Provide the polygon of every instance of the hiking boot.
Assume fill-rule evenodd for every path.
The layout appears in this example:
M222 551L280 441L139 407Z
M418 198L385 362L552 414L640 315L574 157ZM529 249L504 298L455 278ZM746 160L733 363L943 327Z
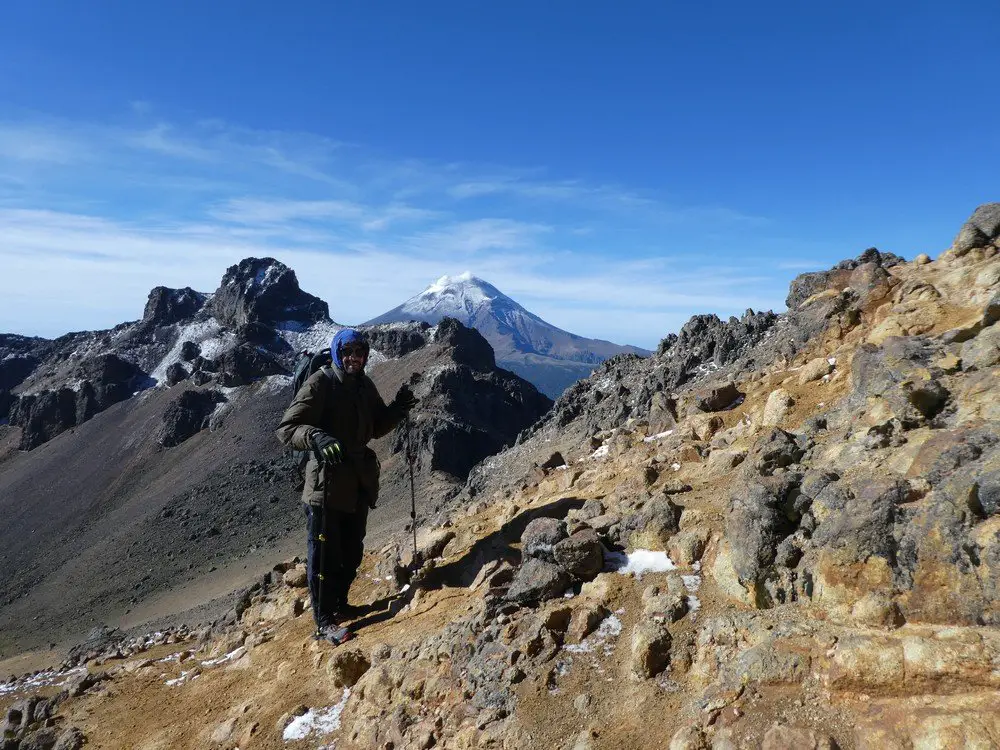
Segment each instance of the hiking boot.
M351 639L354 635L347 628L337 624L332 624L319 627L314 636L315 639L328 641L334 645L339 645Z

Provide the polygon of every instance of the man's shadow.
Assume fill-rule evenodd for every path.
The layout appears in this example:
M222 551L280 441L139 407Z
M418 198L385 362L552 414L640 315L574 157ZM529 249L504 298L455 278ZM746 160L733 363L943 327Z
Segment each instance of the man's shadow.
M521 551L511 546L519 541L528 524L538 518L550 518L563 519L569 511L581 508L585 501L579 498L571 497L561 499L543 506L526 510L513 518L496 531L476 541L462 557L441 567L434 567L421 576L418 584L396 594L378 600L365 607L365 611L360 617L349 624L352 629L358 629L391 619L411 601L417 588L424 590L435 590L447 587L468 587L476 578L482 567L493 560L506 562L515 567L521 563Z

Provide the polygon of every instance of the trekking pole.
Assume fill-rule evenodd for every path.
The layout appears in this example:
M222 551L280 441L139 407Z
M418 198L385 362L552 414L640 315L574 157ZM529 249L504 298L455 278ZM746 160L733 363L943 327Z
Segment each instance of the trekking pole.
M410 511L413 548L413 559L412 566L416 571L417 565L417 543L416 520L415 492L414 466L416 458L412 440L413 424L408 416L406 427L407 431L406 446L407 459L409 467L409 477L411 500L411 513Z
M319 616L323 617L325 614L323 607L323 592L326 587L325 582L325 550L327 533L327 515L325 506L319 506L318 508L321 513L321 528L319 536L319 562L317 575L318 577L317 608Z

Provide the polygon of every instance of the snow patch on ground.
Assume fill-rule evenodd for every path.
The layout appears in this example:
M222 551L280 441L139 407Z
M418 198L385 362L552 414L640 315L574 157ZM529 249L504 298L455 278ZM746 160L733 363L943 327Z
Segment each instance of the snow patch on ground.
M285 728L283 732L283 740L287 742L295 741L304 739L311 734L325 735L340 728L340 717L351 694L350 689L345 689L341 700L335 705L327 708L311 709L304 714L293 719Z
M0 697L18 692L28 692L33 693L42 688L51 687L63 687L74 675L88 672L87 667L79 667L65 671L48 670L28 677L5 683L0 683Z
M645 573L657 573L675 570L677 566L664 551L654 551L643 549L638 549L630 553L612 552L606 556L604 571L617 572L623 575L631 574L640 580Z
M607 643L609 639L616 638L622 633L622 623L618 616L623 611L619 610L617 614L611 614L602 621L597 630L578 644L572 644L564 646L564 650L573 653L590 653L603 646L606 655L614 648L613 644Z
M643 441L648 443L656 441L664 438L669 436L673 434L673 430L669 430L662 432L643 438Z
M611 447L605 444L596 449L590 456L591 459L601 459L606 458L609 454L610 448Z
M199 345L201 349L201 356L207 359L215 359L226 349L234 345L235 341L235 334L224 330L215 318L208 319L188 324L179 328L175 344L149 375L159 384L165 381L167 368L171 365L182 361L181 352L184 342L191 341Z
M237 660L247 653L246 648L242 646L218 658L201 661L202 666L211 667L231 661Z

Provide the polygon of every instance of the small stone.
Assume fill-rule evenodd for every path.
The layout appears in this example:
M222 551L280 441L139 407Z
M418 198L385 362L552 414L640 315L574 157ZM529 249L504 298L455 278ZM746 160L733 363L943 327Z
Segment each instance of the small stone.
M700 727L696 726L688 726L680 729L673 736L670 742L668 750L710 750L704 733Z
M584 693L579 695L574 699L573 704L576 711L583 716L587 717L590 713L590 709L592 704L592 697L588 694Z
M795 403L791 396L783 389L779 388L771 392L765 405L762 420L763 426L775 427L780 425L785 419L789 410Z
M295 588L301 588L307 586L307 574L305 568L301 567L296 567L286 571L283 575L283 579L286 585Z
M808 383L822 378L833 370L833 366L829 361L827 357L819 357L809 361L799 372L798 381L799 385L804 385Z
M789 727L775 724L765 735L760 750L831 750L834 746L829 737L818 735L814 730Z
M929 255L925 253L921 253L916 256L913 261L915 265L921 266L929 264L932 261Z
M601 622L610 614L609 610L599 603L587 603L576 608L572 613L565 637L568 642L578 643L582 641L597 629Z
M633 629L631 642L632 670L633 674L642 679L649 679L659 674L668 665L670 658L671 637L664 624L654 621L648 620L637 623Z

